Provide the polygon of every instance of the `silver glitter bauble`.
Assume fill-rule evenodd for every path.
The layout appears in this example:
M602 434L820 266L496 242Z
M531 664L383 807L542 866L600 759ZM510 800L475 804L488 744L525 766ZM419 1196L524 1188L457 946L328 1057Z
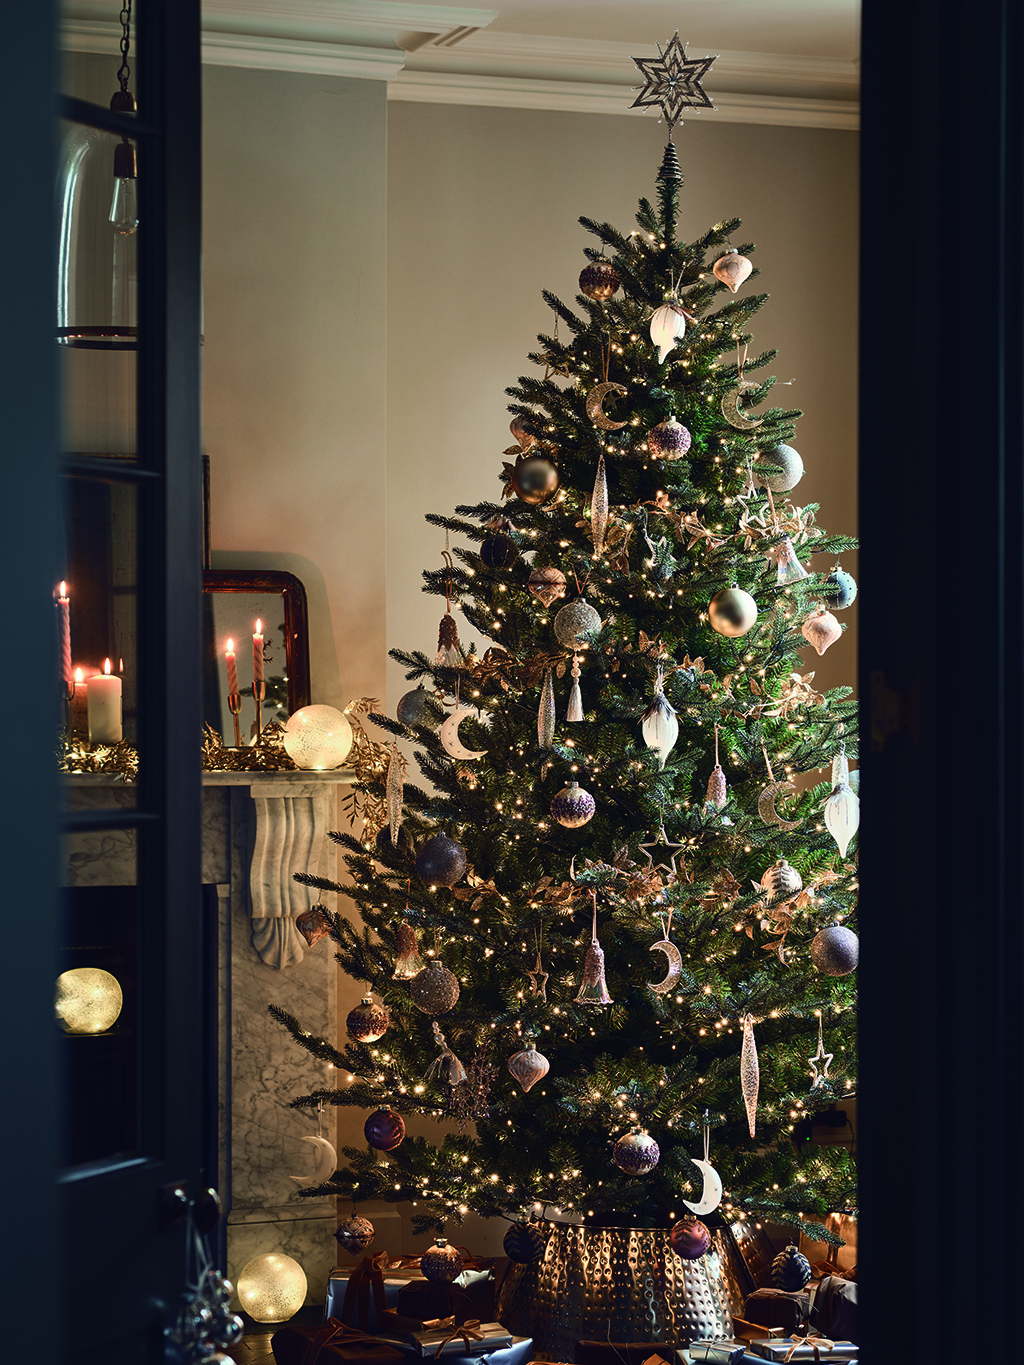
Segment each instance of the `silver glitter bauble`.
M414 1004L423 1012L429 1014L443 1014L449 1012L459 1000L460 988L457 978L446 968L440 960L435 958L428 963L427 967L409 982L409 992Z
M758 462L753 465L753 474L756 482L774 492L786 492L792 490L800 481L804 473L804 465L801 457L795 449L783 442L769 449L760 452L759 459L768 464L779 467L780 472L768 474L759 472Z
M586 602L585 598L580 597L560 608L554 619L554 630L559 643L566 648L577 649L589 647L584 635L600 629L602 625L601 617L597 611Z
M859 959L859 938L853 931L841 924L823 928L811 942L810 953L814 965L822 974L835 977L848 975L856 969Z

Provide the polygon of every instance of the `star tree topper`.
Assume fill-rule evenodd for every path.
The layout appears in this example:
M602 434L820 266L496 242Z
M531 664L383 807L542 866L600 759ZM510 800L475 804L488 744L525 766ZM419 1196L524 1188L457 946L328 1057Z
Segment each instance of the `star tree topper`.
M715 109L713 104L699 82L707 75L716 58L687 59L684 45L679 42L678 29L658 58L632 58L644 77L646 83L633 103L632 108L660 106L671 133L686 107Z

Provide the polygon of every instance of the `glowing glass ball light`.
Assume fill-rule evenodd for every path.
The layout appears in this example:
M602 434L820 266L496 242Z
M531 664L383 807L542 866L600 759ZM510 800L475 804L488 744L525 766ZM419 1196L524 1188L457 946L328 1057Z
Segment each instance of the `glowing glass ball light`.
M283 734L283 744L286 752L298 768L306 770L330 770L338 768L349 754L353 740L352 727L345 715L332 706L315 704L300 709L289 718Z
M238 1277L237 1291L242 1310L259 1323L275 1323L287 1321L297 1312L305 1300L307 1288L306 1277L300 1265L289 1256L279 1253L270 1253L257 1256L247 1263Z
M100 1034L110 1029L119 1017L123 1003L121 986L113 975L100 968L84 967L69 970L59 976L56 984L55 1015L64 1030L71 1034Z

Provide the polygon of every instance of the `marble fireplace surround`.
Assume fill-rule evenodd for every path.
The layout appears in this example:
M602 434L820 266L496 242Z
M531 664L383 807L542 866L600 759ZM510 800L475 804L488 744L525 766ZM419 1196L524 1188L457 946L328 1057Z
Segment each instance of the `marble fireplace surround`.
M217 1025L219 1189L227 1215L226 1273L233 1280L252 1256L275 1251L293 1256L303 1267L308 1281L307 1302L323 1302L327 1279L336 1262L334 1199L299 1199L293 1175L308 1179L313 1169L313 1147L301 1139L317 1132L315 1115L290 1109L289 1100L318 1086L335 1084L334 1073L301 1050L266 1010L271 1002L297 1017L310 1032L334 1040L338 1035L338 969L328 937L309 948L295 926L294 917L315 903L318 893L293 882L293 872L306 871L337 878L337 850L325 832L338 828L337 793L354 775L345 769L330 772L210 773L203 774L203 881L207 896L216 900ZM65 883L70 886L121 886L135 882L134 833L118 831L77 834L67 841ZM76 809L134 805L135 789L105 777L76 774L67 783L69 805ZM381 1247L401 1245L401 1220L394 1208L372 1212ZM325 1113L323 1135L337 1145L335 1111ZM329 895L322 900L331 909L341 909Z

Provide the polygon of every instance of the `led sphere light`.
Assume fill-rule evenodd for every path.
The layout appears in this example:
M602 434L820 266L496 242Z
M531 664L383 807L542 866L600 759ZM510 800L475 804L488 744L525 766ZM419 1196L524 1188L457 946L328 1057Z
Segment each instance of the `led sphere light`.
M306 1298L307 1280L301 1266L292 1258L280 1253L266 1253L253 1258L245 1265L238 1278L237 1291L242 1309L258 1323L277 1323L286 1321L296 1314Z
M123 1002L121 987L116 978L105 970L93 967L82 967L63 972L56 981L55 1017L68 1034L100 1034L110 1029L120 1016Z
M307 770L332 770L340 767L351 750L353 739L352 727L345 715L334 707L321 704L314 704L301 709L288 718L283 735L283 747L298 769Z

